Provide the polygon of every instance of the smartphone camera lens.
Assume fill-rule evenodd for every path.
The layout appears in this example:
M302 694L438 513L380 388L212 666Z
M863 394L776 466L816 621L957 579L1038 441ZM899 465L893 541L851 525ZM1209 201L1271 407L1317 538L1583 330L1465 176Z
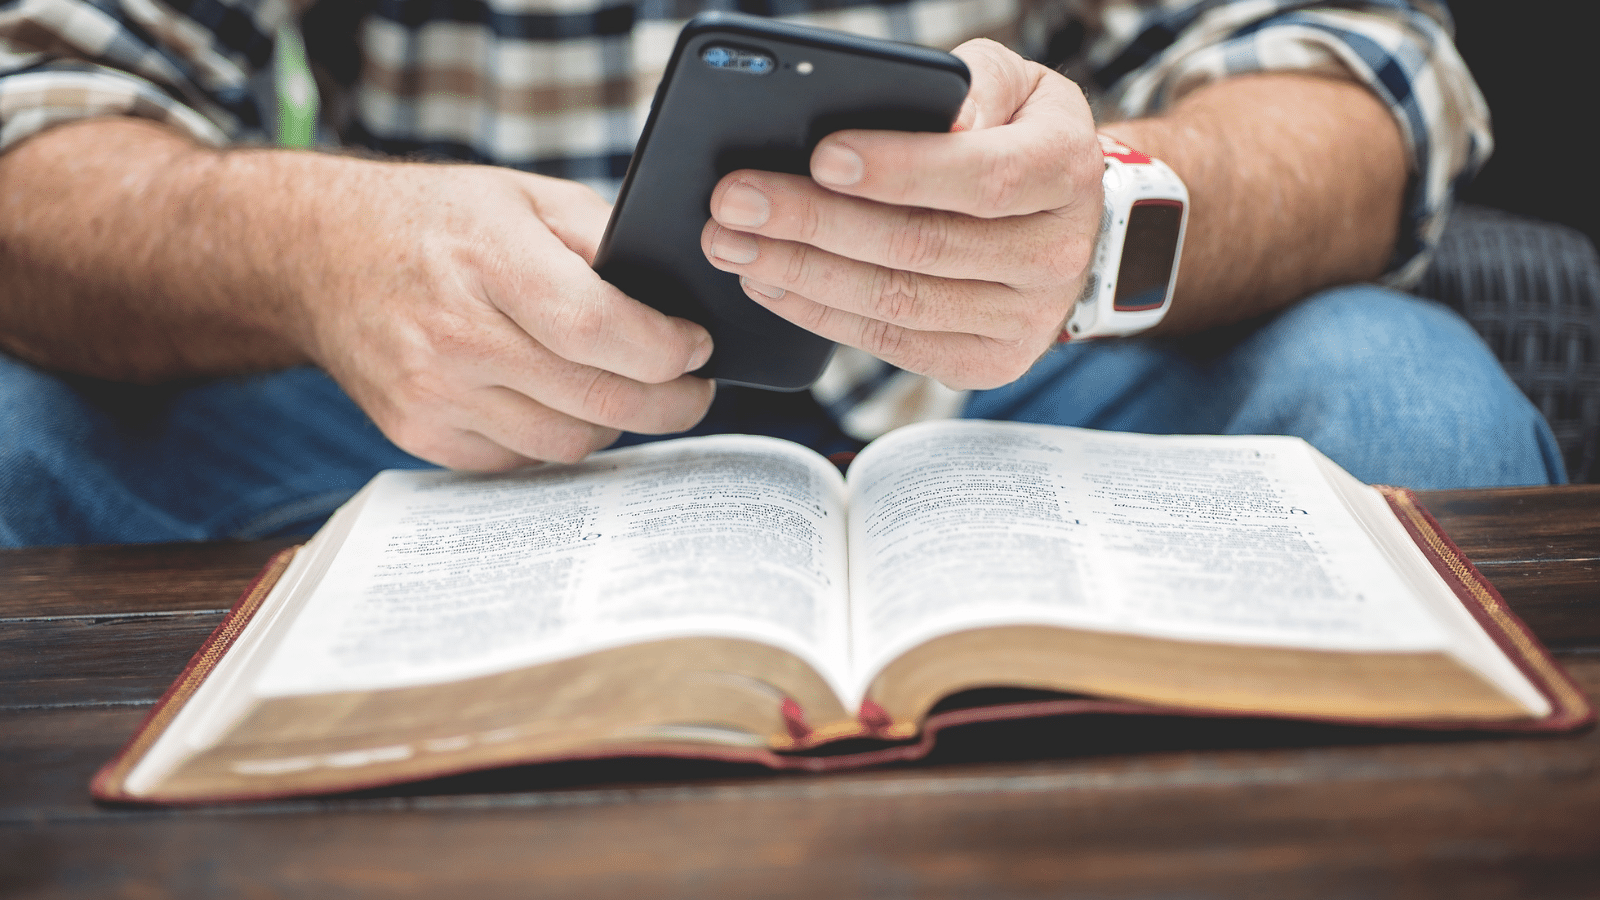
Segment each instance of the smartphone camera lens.
M722 45L713 45L702 51L701 58L710 68L756 75L767 74L775 69L776 65L774 58L768 54Z

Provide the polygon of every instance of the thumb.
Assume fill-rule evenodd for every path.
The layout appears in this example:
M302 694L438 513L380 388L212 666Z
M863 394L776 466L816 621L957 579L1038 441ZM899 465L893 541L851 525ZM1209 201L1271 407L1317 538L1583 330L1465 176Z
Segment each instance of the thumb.
M993 40L977 39L962 44L952 52L968 66L971 78L968 97L959 114L954 131L987 129L1010 123L1036 89L1040 68Z

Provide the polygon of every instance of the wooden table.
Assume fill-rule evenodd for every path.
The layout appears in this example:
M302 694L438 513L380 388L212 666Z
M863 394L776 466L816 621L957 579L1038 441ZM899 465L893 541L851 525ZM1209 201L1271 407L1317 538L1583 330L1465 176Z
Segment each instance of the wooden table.
M451 779L387 794L177 811L100 808L86 796L90 774L113 754L257 568L281 543L3 551L0 561L0 897L310 896L525 897L974 897L1600 897L1600 733L1534 738L1432 735L1285 724L1091 718L1019 725L978 742L955 740L925 764L829 776L782 775L706 764L595 764L536 767ZM1424 502L1592 696L1600 692L1600 486L1425 493Z

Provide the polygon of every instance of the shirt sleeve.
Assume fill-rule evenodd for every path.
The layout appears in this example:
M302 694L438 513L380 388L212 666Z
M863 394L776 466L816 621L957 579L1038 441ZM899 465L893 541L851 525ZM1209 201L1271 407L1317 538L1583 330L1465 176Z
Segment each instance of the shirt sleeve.
M0 152L51 126L99 116L136 116L166 123L208 144L266 138L265 105L259 98L263 84L270 85L274 35L292 16L284 0L174 0L12 0L0 3Z
M1085 50L1093 86L1102 89L1097 112L1110 120L1157 113L1201 85L1244 73L1285 71L1314 73L1356 80L1386 104L1398 125L1407 150L1410 174L1399 238L1384 282L1402 288L1414 284L1425 270L1442 231L1455 190L1481 168L1493 150L1488 107L1453 43L1453 24L1443 4L1432 0L1362 0L1323 5L1285 0L1213 0L1164 3L1109 3L1102 12L1100 34Z

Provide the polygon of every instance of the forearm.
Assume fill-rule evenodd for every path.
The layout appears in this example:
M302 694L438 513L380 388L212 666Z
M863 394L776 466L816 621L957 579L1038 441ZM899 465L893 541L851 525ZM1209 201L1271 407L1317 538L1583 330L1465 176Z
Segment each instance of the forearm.
M49 368L114 379L149 382L179 377L279 367L308 359L302 297L327 252L326 221L307 213L304 184L312 181L310 171L357 162L314 154L267 150L216 151L144 120L106 118L48 130L0 157L0 343L10 352Z
M61 127L28 140L0 158L0 336L5 349L48 367L113 379L147 381L245 371L309 361L325 369L393 441L415 455L455 468L504 469L539 460L573 461L613 441L620 430L662 434L687 429L704 414L712 385L684 373L702 366L712 349L704 329L646 308L599 279L590 264L610 208L596 193L575 183L492 167L389 162L279 149L212 151L139 122L106 119Z
M1393 254L1407 175L1406 158L1397 125L1386 108L1364 88L1353 83L1290 73L1235 77L1200 88L1161 116L1106 125L1102 130L1172 165L1190 191L1191 211L1174 302L1159 331L1168 334L1190 332L1272 311L1327 286L1373 279L1381 274Z

